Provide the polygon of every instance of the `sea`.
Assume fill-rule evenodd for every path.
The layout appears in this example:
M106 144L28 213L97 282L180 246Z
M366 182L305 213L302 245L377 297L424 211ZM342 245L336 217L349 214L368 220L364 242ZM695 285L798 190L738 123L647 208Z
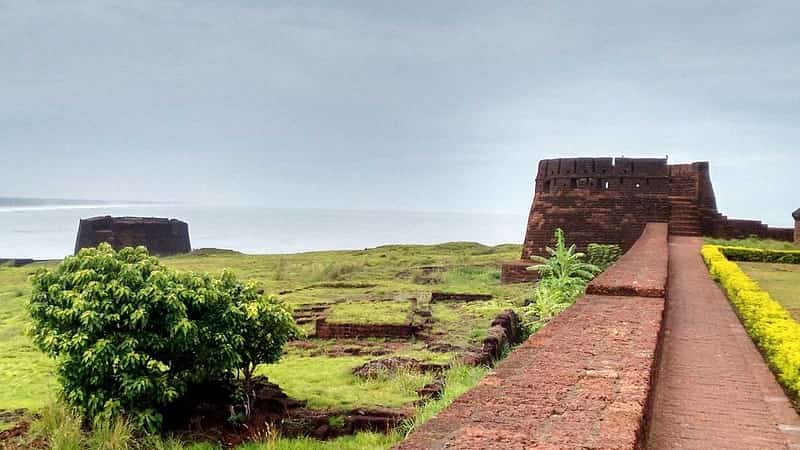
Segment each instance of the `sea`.
M211 206L179 204L113 203L94 204L77 201L10 201L6 198L0 205L0 258L60 259L73 253L79 219L107 215L175 218L188 222L192 247L230 249L250 254L292 253L318 250L363 249L389 244L431 244L455 241L478 242L487 245L523 242L526 215L474 212L434 212L379 210L289 209L244 206Z

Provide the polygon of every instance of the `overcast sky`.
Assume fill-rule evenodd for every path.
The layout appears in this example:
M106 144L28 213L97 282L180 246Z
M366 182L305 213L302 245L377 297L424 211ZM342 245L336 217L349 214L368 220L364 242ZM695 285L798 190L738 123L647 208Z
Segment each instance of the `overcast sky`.
M720 208L729 216L765 219L775 225L790 225L790 212L800 206L797 183L800 160L800 2L660 2L362 1L192 1L138 0L134 2L0 0L0 195L121 200L145 200L248 204L282 207L363 208L524 212L529 208L538 159L549 157L586 156L669 156L671 162L710 160Z

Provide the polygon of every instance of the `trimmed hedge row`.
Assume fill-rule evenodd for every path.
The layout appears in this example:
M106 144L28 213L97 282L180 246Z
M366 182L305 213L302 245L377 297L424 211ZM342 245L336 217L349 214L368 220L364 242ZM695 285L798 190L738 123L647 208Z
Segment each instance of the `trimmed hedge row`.
M800 324L791 317L787 310L744 273L737 264L727 259L722 248L706 244L702 249L702 255L713 279L719 281L752 339L761 350L771 368L787 391L793 398L798 399L800 391Z
M727 246L717 246L724 256L730 260L735 261L758 262L777 263L796 264L800 264L800 250L771 250L754 248Z

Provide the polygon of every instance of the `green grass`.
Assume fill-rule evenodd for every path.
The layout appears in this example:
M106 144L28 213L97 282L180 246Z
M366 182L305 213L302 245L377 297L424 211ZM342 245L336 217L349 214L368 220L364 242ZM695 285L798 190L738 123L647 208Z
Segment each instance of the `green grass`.
M331 307L327 320L328 322L339 323L380 324L407 324L410 320L411 305L409 301L405 300L388 300L386 301L348 301L336 304Z
M352 369L374 358L370 356L328 357L285 356L281 363L260 368L258 373L266 376L273 382L278 384L291 397L307 401L310 408L326 408L347 410L366 405L390 407L398 407L407 406L417 399L416 390L433 380L431 376L412 373L366 381L352 375Z
M333 308L331 320L357 320L366 323L404 323L409 306L407 301L386 302L377 300L418 298L424 308L432 290L442 291L492 294L495 300L481 304L432 304L436 339L464 348L477 343L483 338L494 315L505 307L521 303L532 287L525 285L501 285L499 281L500 263L518 258L521 250L519 245L485 246L473 243L449 243L438 245L395 245L363 250L316 252L285 255L247 255L229 251L204 250L185 255L161 259L163 263L179 270L218 273L227 268L233 271L239 278L256 282L267 294L285 292L279 297L291 305L344 301ZM29 320L25 307L30 291L28 276L40 266L54 267L55 263L38 263L22 267L0 267L0 410L23 408L36 412L53 399L57 390L52 361L35 349L25 333ZM302 349L288 348L286 356L278 363L260 370L298 399L307 400L310 406L347 409L375 406L397 406L412 403L416 398L410 388L421 380L380 380L370 383L359 381L348 371L375 356L332 358L316 355ZM432 353L423 349L424 344L411 341L393 345L391 353L434 362L449 362L456 356L452 353ZM423 276L421 267L441 266L448 270ZM322 347L335 344L317 340L310 340ZM311 324L303 329L311 331Z
M445 375L445 388L442 395L439 399L427 402L418 409L414 417L405 424L402 430L406 436L432 418L442 410L451 404L460 396L472 388L488 373L489 369L483 367L455 366L449 370Z
M363 432L352 436L346 436L328 441L321 441L310 438L296 438L292 439L280 438L268 442L247 444L237 447L237 450L376 450L389 449L401 439L397 434L390 434L386 435L377 433Z
M98 450L223 450L219 445L201 442L188 443L172 438L153 435L137 437L124 420L96 420L90 431L82 430L79 418L68 408L59 403L51 402L42 408L40 416L34 421L30 433L9 443L25 449L32 439L42 439L53 449ZM488 372L487 368L479 367L457 366L448 370L444 375L445 388L441 398L426 403L419 408L414 416L395 431L387 434L364 432L327 441L321 441L309 438L285 438L276 433L265 433L259 442L246 443L235 448L240 450L382 450L390 448L452 403L458 397L476 385Z
M795 320L800 321L800 265L791 264L756 263L750 262L736 262L745 273L754 280L776 300L784 306L790 313Z
M37 409L53 398L56 385L53 369L53 362L35 348L25 333L29 320L25 306L30 290L27 278L35 269L37 264L21 268L0 267L0 387L0 410L25 409Z
M734 239L732 240L722 239L704 238L705 242L709 244L724 246L729 246L755 248L770 250L800 250L800 247L790 242L767 239L750 238L742 239Z

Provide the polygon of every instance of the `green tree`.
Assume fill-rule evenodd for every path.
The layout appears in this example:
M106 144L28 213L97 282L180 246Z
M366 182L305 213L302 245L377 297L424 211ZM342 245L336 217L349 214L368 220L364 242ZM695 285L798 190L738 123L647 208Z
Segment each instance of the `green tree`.
M127 415L140 427L150 430L158 429L162 421L161 410L184 394L192 384L215 380L230 379L243 364L274 361L293 326L291 318L278 302L266 315L276 313L277 319L258 319L270 326L276 325L273 339L258 341L269 348L262 353L251 355L246 330L253 325L244 305L256 300L253 288L237 282L233 274L225 273L219 279L206 274L180 273L163 266L142 247L124 249L116 252L106 243L94 248L81 250L78 255L68 257L53 270L41 269L32 276L33 289L28 309L34 321L31 332L35 345L57 360L57 371L64 399L79 410L84 417Z

